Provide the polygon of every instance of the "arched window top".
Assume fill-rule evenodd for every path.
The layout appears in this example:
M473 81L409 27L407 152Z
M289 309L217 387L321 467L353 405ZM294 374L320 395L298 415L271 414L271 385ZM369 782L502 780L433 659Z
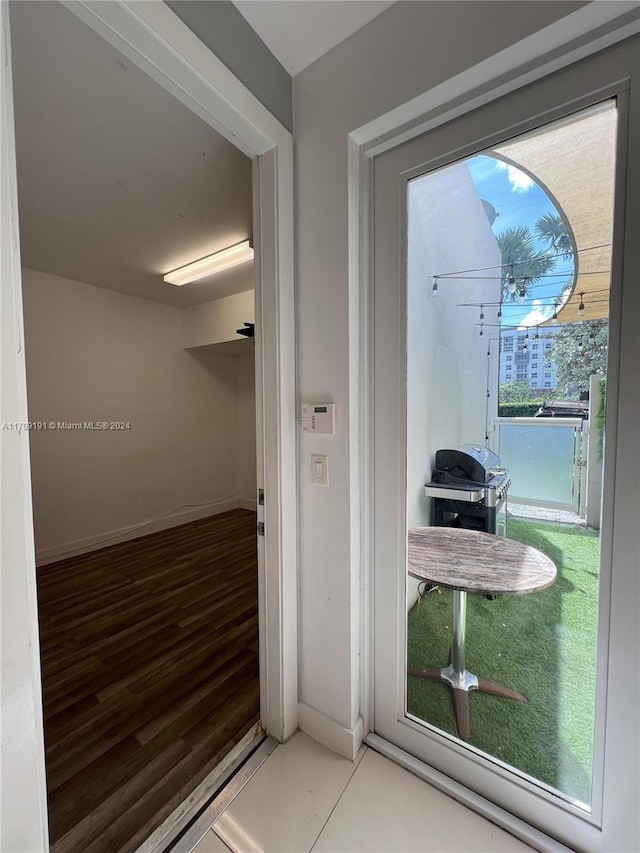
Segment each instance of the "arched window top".
M466 162L502 255L501 286L503 305L501 323L506 326L536 326L549 321L570 298L574 290L578 272L579 254L571 224L552 192L530 169L501 153L491 151L469 158Z

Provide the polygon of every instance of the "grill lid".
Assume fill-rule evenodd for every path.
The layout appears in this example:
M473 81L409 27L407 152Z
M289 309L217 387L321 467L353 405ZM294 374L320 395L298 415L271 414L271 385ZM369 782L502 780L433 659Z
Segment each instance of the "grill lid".
M499 467L500 459L494 452L480 445L470 444L464 444L456 449L442 449L435 452L435 466L432 476L432 482L451 482L451 478L461 481L466 481L472 484L484 485L491 479L495 470Z

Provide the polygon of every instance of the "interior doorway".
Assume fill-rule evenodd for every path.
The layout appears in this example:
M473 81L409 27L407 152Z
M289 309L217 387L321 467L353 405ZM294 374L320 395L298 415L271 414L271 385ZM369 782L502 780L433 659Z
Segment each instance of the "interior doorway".
M252 237L252 162L59 4L16 4L11 10L18 181L32 483L36 549L50 839L52 850L87 850L97 842L122 850L136 849L210 774L259 721L258 585L255 363L254 330L253 264L247 262L179 287L162 279L164 273Z
M257 260L260 271L257 277L258 281L262 281L262 273L270 268L270 259L273 255L273 248L269 238L265 241L261 241L261 228L269 227L270 235L278 234L278 228L274 228L275 223L272 218L264 215L268 210L271 200L269 196L270 185L269 179L274 177L275 158L265 154L264 169L256 168L255 164L249 167L249 181L251 181L251 173L253 173L254 184L257 180L259 187L254 187L253 196L256 203L255 211L258 216L255 226L254 238L259 252ZM280 683L276 684L274 680L268 681L266 672L269 656L267 651L261 642L261 656L263 664L261 669L264 673L260 686L260 697L262 701L258 705L258 693L257 689L253 699L257 714L259 708L261 717L265 726L269 726L270 718L278 719L278 724L272 729L274 734L281 737L291 724L288 710L283 716L279 702L270 702L270 684L273 694L277 690L281 697L287 697L287 691L282 691L283 682L285 679L283 671ZM253 579L254 595L258 594L258 584L262 591L260 592L261 610L264 618L261 619L261 634L266 636L271 622L271 616L266 605L263 592L265 585L269 582L273 585L273 580L269 581L268 570L265 558L266 552L270 550L272 555L281 552L286 543L281 536L283 532L277 524L278 534L274 528L274 535L271 539L271 548L265 548L263 542L260 549L262 569L260 574ZM263 388L270 387L271 353L279 351L279 342L278 337L265 341L262 334L258 334L258 341L260 348L257 359L258 365L258 375L261 379L257 386L261 389L257 403L259 411L258 420L260 436L262 434L262 418L265 408L261 393ZM225 342L215 339L211 345L208 341L199 340L190 348L197 352L195 356L187 356L197 364L202 377L205 368L211 367L211 363L205 364L211 361L211 352L206 348ZM270 467L279 469L282 462L282 454L276 454L269 461L269 465L265 464L264 455L260 446L259 451L258 465L261 470L256 476L254 464L254 487L256 478L261 486L264 495L264 486L269 481L265 468ZM263 501L260 507L259 513L262 519L266 519L270 515L273 522L279 515L279 505L282 495L274 493L267 507ZM61 427L60 432L66 431L68 423L70 432L84 432L86 421L62 420L56 422L56 432L58 423L65 425ZM257 313L260 317L261 312L265 305L269 306L269 285L263 291L259 292L257 300ZM237 384L239 380L239 374L243 373L245 380L250 372L252 378L254 371L248 369L248 360L245 353L246 364L244 370L235 367L232 372L234 376L231 384ZM250 537L254 544L253 549L255 553L255 526L255 512L256 508L254 505L253 514L251 509L242 508L243 512L252 517L251 525L252 533ZM271 631L270 642L270 650L277 653L280 644L281 634ZM279 409L282 402L282 395L278 395L268 400L266 407L270 409ZM112 422L119 425L113 428L117 431L122 430L122 435L128 428L126 418ZM253 317L248 317L244 311L241 321L236 322L234 317L234 326L239 327L245 326L248 319L253 321ZM272 428L278 434L281 427L279 415L277 413L275 418L272 422ZM125 58L123 58L120 68L123 72L129 70ZM287 182L286 174L276 179L276 183L283 182L285 186ZM255 655L257 656L257 635L252 642ZM279 578L274 586L278 588L280 582L284 576L278 571ZM255 417L251 418L250 413L244 412L250 416L243 421L251 424L251 420L255 421ZM252 442L255 448L255 427L252 428L253 438ZM280 475L270 481L274 484L280 480ZM286 245L283 245L284 251L283 260L287 257ZM235 294L231 292L228 297L219 297L232 299ZM265 357L264 346L266 342L268 350ZM240 343L247 344L246 338L242 338ZM222 380L220 384L229 384L228 380ZM271 564L276 571L276 563L272 560ZM277 592L273 602L278 603ZM226 355L227 360L231 360L232 356ZM262 371L266 361L268 367ZM287 483L283 494L287 494ZM255 504L255 487L254 489L253 501ZM92 544L104 544L104 539L101 542ZM251 299L251 307L253 310L253 299ZM277 214L276 219L279 225L279 218ZM63 9L65 15L69 12ZM254 621L257 622L257 612ZM160 527L167 526L161 523ZM193 505L188 508L193 510ZM82 427L76 427L79 423ZM201 508L199 504L195 508ZM272 672L275 667L271 666ZM240 140L244 142L241 135ZM116 539L122 538L118 535ZM53 551L57 550L55 545ZM284 279L286 283L286 273ZM108 540L108 536L104 538ZM59 552L56 556L60 556Z

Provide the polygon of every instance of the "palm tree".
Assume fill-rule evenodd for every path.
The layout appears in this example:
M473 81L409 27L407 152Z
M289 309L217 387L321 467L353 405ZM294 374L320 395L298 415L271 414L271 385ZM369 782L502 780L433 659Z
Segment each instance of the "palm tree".
M546 243L553 251L564 259L569 259L573 257L574 251L574 247L569 233L560 215L552 213L546 213L538 219L535 225L535 232L537 237L541 242Z
M512 300L529 295L529 289L531 284L550 272L555 266L555 258L543 252L537 251L535 245L535 238L528 226L515 226L507 229L495 236L502 255L502 290L503 298Z

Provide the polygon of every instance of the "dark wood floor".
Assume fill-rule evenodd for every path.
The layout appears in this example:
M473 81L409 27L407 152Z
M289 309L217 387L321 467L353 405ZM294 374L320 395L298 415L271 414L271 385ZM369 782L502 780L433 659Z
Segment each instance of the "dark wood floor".
M53 853L102 853L135 850L257 721L259 711L256 513L236 510L40 568L38 581L40 615L50 833Z

